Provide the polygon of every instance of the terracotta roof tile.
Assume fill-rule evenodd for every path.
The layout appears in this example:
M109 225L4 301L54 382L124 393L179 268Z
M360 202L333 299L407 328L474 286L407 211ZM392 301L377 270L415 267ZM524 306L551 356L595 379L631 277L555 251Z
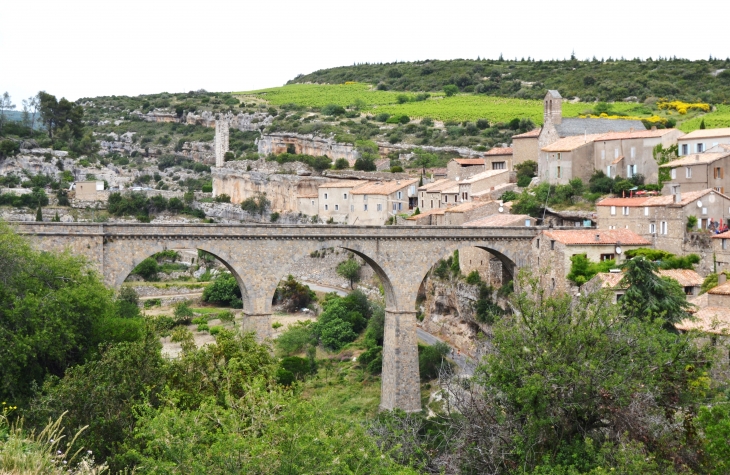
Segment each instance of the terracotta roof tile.
M456 206L446 209L446 213L461 213L482 207L494 202L490 201L469 201L460 204Z
M455 158L454 161L459 164L463 166L468 166L483 165L485 164L484 159L480 158Z
M723 284L715 287L714 288L709 290L707 293L711 294L720 295L730 295L730 281L728 281Z
M379 182L372 182L356 188L350 192L354 195L362 195L366 194L379 195L389 195L397 191L418 183L418 179L414 179L410 180L395 180Z
M319 186L318 188L352 188L368 183L363 181L357 180L344 180L346 181L341 181L325 183Z
M693 330L697 330L708 333L719 334L730 334L730 308L722 307L704 307L696 311L693 315L694 319L686 319L675 325L676 328L686 331Z
M542 148L542 151L549 152L565 152L572 151L587 144L591 144L597 138L601 136L601 134L591 134L587 135L580 135L570 136L560 139L553 143L547 146Z
M425 191L433 193L438 192L443 192L448 189L456 186L458 191L458 182L448 179L443 179L432 183L419 188L420 191Z
M685 135L679 138L678 140L689 140L702 138L725 137L730 137L730 128L717 128L715 129L702 129L696 130Z
M459 182L457 182L461 184L468 183L474 183L498 175L503 174L507 174L504 179L508 180L509 174L509 170L488 170L474 175L470 177Z
M681 166L686 166L700 164L709 164L726 157L730 156L730 152L724 151L726 152L709 152L698 154L691 154L665 164L660 166L662 168L673 168Z
M512 136L513 140L515 138L531 138L540 136L541 128L537 128L522 134Z
M510 147L494 147L485 153L485 156L500 155L512 155L514 150Z
M444 179L440 179L430 183L427 183L419 187L418 188L419 191L428 191L432 189L433 188L439 187L445 183L446 182L451 181L453 181L445 178Z
M596 203L596 206L624 206L631 207L654 206L665 206L674 204L674 195L664 195L660 196L643 197L625 198L608 198ZM681 193L681 200L679 205L684 206L712 192L729 200L730 198L712 189L707 189Z
M619 284L625 274L612 272L610 273L599 273L593 278L601 281L601 288L616 289L625 289L626 287L622 285L620 287Z
M669 270L659 270L658 274L663 277L668 277L677 281L682 287L695 286L701 286L704 280L696 271L688 269L673 269Z
M432 215L442 215L448 210L445 208L436 208L422 212L417 215L406 218L408 220L418 220L418 219Z
M599 230L591 229L577 230L556 230L542 231L545 236L567 245L615 245L619 243L622 245L650 245L650 242L629 229Z
M602 141L621 140L641 138L649 138L660 137L673 132L677 129L657 129L655 130L639 130L629 131L609 132L600 136L594 141Z
M464 227L502 227L521 226L525 226L526 220L530 220L531 225L535 225L535 219L527 215L497 214L489 216L461 224Z

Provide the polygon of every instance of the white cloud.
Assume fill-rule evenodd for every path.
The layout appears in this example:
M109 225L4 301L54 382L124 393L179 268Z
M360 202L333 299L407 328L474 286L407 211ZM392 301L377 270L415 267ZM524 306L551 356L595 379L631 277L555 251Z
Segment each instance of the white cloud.
M280 85L300 73L361 62L384 62L431 59L498 57L566 58L574 49L578 58L673 56L695 59L730 56L730 43L724 38L722 26L705 26L699 34L679 34L687 4L631 1L595 2L560 0L551 2L431 1L374 0L357 2L325 0L209 1L112 0L24 0L4 4L0 29L0 92L8 90L16 103L42 89L70 99L101 95L130 95L161 92L179 92L202 88L213 91L247 90ZM730 3L698 0L690 6L695 18L720 17L730 12Z

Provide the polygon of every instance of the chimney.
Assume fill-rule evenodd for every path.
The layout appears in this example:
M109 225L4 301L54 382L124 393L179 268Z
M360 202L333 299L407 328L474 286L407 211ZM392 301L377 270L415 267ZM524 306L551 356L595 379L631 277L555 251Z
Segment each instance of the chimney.
M727 275L724 273L720 273L718 276L718 285L722 285L722 284L726 283L727 279Z

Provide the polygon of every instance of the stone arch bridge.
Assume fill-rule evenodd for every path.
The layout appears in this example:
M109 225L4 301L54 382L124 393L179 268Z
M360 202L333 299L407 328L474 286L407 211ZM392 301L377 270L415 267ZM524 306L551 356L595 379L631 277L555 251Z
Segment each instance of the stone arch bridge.
M497 228L280 225L164 224L40 223L20 223L15 226L19 234L30 235L36 246L44 250L68 250L85 257L96 266L108 285L118 287L141 261L155 253L168 249L196 248L212 254L225 264L238 281L242 294L245 329L253 331L262 339L271 336L272 298L279 281L288 274L293 262L310 256L313 251L335 247L351 251L369 264L382 281L386 303L386 314L383 362L381 409L421 410L416 331L416 296L426 274L443 256L463 247L477 247L488 251L500 259L506 272L513 275L516 268L528 265L532 239L537 235L538 227L501 227Z

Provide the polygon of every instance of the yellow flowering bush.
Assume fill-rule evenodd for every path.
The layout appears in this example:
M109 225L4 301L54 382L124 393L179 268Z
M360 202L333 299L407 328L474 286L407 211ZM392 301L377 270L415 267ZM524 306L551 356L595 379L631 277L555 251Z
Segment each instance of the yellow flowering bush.
M616 120L617 119L632 120L647 121L653 123L657 123L666 124L667 119L656 115L649 117L628 116L614 115L609 115L605 113L601 113L600 115L588 114L578 116L581 118L593 118L612 119Z
M706 112L710 112L711 108L709 104L705 103L687 103L680 101L676 100L674 101L661 101L657 103L657 107L661 110L676 110L680 115L684 115L690 110L696 110Z

